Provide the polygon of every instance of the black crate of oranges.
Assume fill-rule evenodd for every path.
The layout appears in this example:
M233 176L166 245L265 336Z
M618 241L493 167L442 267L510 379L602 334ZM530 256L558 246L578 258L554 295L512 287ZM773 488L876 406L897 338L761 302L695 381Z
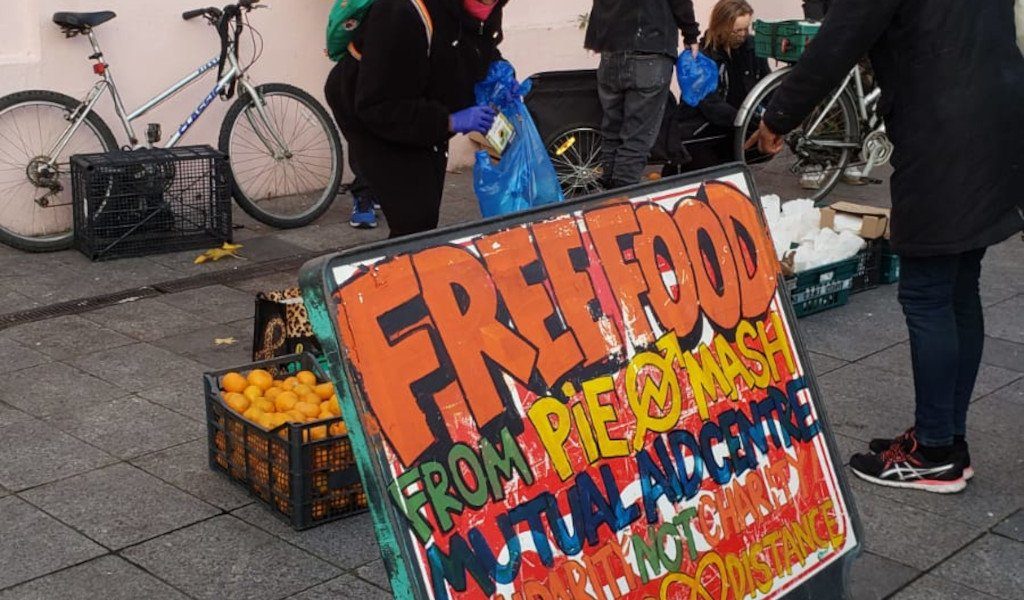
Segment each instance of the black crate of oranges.
M340 415L340 408L334 388L311 353L281 357L238 368L208 373L204 377L206 398L210 468L228 475L273 509L296 529L304 529L365 510L368 503L358 473L346 425Z

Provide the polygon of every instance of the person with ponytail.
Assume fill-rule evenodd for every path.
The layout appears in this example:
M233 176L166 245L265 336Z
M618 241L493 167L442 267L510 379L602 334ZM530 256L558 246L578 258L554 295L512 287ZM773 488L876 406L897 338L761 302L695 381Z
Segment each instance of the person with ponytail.
M498 46L502 40L502 9L508 0L377 0L355 33L347 55L340 60L327 79L325 93L336 120L349 145L349 152L358 158L360 175L374 192L394 238L437 228L447 165L449 139L456 134L487 133L496 116L491 108L475 106L474 85L485 77L492 62L501 58Z

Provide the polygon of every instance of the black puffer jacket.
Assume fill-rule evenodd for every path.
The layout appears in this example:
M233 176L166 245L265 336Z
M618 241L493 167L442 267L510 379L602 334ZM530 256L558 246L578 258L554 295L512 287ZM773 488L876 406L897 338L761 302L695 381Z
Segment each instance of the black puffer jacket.
M492 62L501 58L497 47L502 40L502 10L508 0L500 0L488 20L482 22L465 13L461 0L421 0L426 7L433 25L433 35L430 41L413 0L377 0L355 36L354 45L360 57L346 56L339 65L342 91L338 117L344 128L356 128L393 143L426 148L443 145L451 136L449 129L449 114L475 104L474 85L485 77Z
M780 134L793 130L829 92L837 86L861 56L868 53L883 95L879 105L894 145L892 188L892 238L897 252L910 256L933 256L954 254L996 244L1024 227L1024 83L1024 60L1014 41L1014 0L833 0L819 34L773 98L764 118L767 127Z
M699 26L695 18L692 0L594 0L585 39L585 47L596 52L631 52L661 54L675 57L678 51L678 31L682 31L685 44L694 44L699 34Z
M668 157L675 162L685 163L684 155L678 146L697 137L720 134L732 128L737 112L743 101L756 84L771 72L767 60L756 56L753 38L749 37L744 44L728 53L722 50L702 49L718 66L719 78L717 90L701 101L696 108L681 101L672 116L667 141L669 145Z

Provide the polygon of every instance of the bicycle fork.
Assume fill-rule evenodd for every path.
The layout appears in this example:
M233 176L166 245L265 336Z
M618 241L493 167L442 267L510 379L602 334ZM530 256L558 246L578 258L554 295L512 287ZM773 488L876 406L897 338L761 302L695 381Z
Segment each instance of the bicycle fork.
M243 77L242 85L252 100L256 115L256 119L254 119L252 110L246 110L244 114L259 139L278 161L292 158L293 154L277 129L273 124L266 111L266 101L258 91L247 79ZM271 140L264 132L268 132Z

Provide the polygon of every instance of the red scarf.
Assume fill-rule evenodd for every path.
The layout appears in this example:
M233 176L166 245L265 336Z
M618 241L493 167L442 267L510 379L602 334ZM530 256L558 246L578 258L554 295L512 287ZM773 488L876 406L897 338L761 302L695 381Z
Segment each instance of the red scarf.
M463 5L468 14L481 21L486 21L498 4L497 2L490 4L485 4L479 0L463 0Z

